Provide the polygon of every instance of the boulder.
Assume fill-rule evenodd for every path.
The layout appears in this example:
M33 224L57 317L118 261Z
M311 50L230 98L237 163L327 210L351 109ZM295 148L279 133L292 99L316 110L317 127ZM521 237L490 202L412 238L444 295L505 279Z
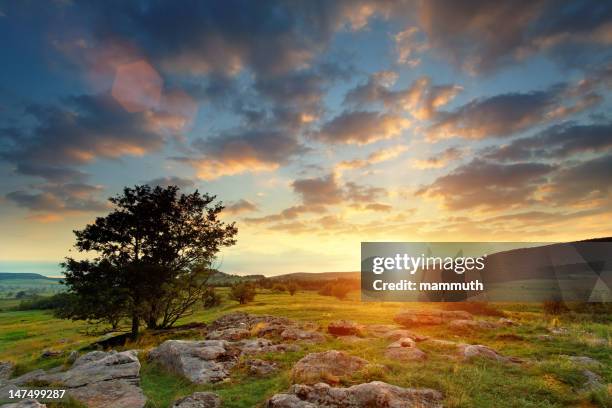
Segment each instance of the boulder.
M340 378L348 377L367 366L369 362L361 358L350 355L342 351L330 350L328 351L308 354L295 364L292 373L294 383L314 384L320 382L329 382L334 383L338 382Z
M399 324L406 327L410 327L426 325L439 325L456 319L469 320L473 319L473 317L469 312L463 311L426 310L408 310L399 312L394 318L394 321Z
M291 320L283 317L279 317L268 315L254 315L241 312L234 312L222 316L211 323L210 330L241 329L249 331L251 335L262 337L269 336L279 336L286 328L297 325Z
M243 328L228 328L226 329L215 330L207 334L206 338L212 340L220 340L237 341L251 336L250 330Z
M76 350L72 350L74 351L71 351L67 358L67 363L72 364L79 358L79 352Z
M520 363L523 361L520 359L515 357L511 357L503 356L493 349L489 347L482 345L475 345L463 344L458 346L460 356L466 360L471 358L480 357L501 362L506 363Z
M266 376L270 375L274 373L278 370L277 364L273 362L257 359L250 359L245 362L246 367L251 375L260 376Z
M325 336L319 332L313 331L304 330L294 327L289 327L282 332L280 336L284 341L290 340L294 340L304 341L312 343L321 343L326 341Z
M275 344L269 340L261 338L251 339L243 340L234 344L243 355L248 355L262 353L278 352L295 351L299 351L300 347L295 344L287 344L283 343L279 344Z
M396 360L404 362L411 361L423 361L427 359L426 353L416 347L416 342L410 338L402 338L391 344L387 348L385 352L386 357L392 360Z
M129 381L117 380L112 381L103 381L97 382L80 387L68 390L68 394L90 408L106 408L111 407L134 408L140 408L145 406L146 402L146 398L140 388L135 384Z
M156 362L175 374L181 375L195 383L202 384L218 382L228 378L230 370L236 363L239 350L230 346L227 341L221 340L190 341L184 340L167 340L156 348L150 351L148 357L150 361Z
M426 340L430 338L428 336L420 335L405 329L397 329L388 332L383 336L385 339L394 341L403 338L410 338L413 340L418 342Z
M211 392L195 392L193 394L178 400L173 403L172 408L221 408L221 401L220 397L216 394Z
M42 404L37 401L33 399L26 399L28 400L23 400L15 403L11 403L2 405L1 408L46 408L46 404Z
M278 394L269 399L266 406L270 408L351 408L376 407L403 408L441 408L443 396L440 392L430 389L420 389L404 388L378 381L368 383L360 384L346 388L332 387L327 384L320 383L313 386L303 385L293 385L288 393Z
M13 373L15 367L13 363L9 361L0 361L0 384L4 381L9 379Z
M449 324L449 328L457 330L482 330L493 329L498 327L497 325L486 321L480 320L470 320L459 319L455 320L451 320Z
M339 336L358 335L362 329L356 322L348 320L339 320L329 323L327 330L331 335Z

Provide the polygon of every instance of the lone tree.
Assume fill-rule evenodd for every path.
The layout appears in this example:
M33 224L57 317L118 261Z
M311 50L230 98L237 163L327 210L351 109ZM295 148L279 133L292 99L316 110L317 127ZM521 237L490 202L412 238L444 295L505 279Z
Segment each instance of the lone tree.
M177 186L151 188L148 184L124 189L123 193L109 199L115 208L107 215L96 219L94 223L74 232L76 236L75 248L80 252L95 252L98 256L91 260L75 260L68 257L62 265L65 270L65 283L75 299L72 305L59 313L64 317L78 319L100 319L116 324L117 318L131 318L133 338L137 336L141 322L153 329L170 327L182 316L190 312L206 290L208 277L214 273L213 264L220 249L235 244L237 231L235 223L225 223L219 220L219 215L224 208L222 204L214 202L217 197L197 192L181 195Z

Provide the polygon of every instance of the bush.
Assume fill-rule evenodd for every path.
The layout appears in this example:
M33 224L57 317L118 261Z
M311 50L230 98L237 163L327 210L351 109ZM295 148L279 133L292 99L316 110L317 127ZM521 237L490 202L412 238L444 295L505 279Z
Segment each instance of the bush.
M332 283L326 283L318 292L318 294L324 296L332 296L332 292L334 284Z
M232 286L230 290L230 296L229 294L230 299L237 301L240 304L245 304L250 302L254 300L256 293L255 288L251 284L247 283L239 283Z
M568 308L563 301L556 300L552 300L550 301L545 301L543 304L543 309L546 314L553 315L559 315L565 313L566 313L570 310Z
M210 308L215 307L220 305L222 300L221 296L217 293L214 287L208 287L204 292L202 296L202 300L204 308Z
M334 285L333 284L331 292L332 296L333 296L340 300L344 300L349 292L351 291L351 287L348 285L342 283L338 283Z
M293 283L288 284L287 286L287 290L292 297L296 292L298 288L296 284L292 282Z
M20 303L17 307L17 310L45 310L58 309L64 307L70 300L70 296L66 293L60 293L52 296L40 297L35 297L31 299L23 300Z
M272 290L275 292L285 292L287 289L285 285L279 283L272 285Z

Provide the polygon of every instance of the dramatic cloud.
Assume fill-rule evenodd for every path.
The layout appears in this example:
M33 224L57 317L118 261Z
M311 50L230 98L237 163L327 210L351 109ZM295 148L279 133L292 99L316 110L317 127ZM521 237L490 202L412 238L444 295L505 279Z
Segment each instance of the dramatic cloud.
M496 160L509 161L518 161L534 159L559 159L582 153L593 153L604 152L612 149L612 123L600 123L583 125L570 122L565 124L555 125L533 136L517 139L505 145L488 148L484 151L485 157Z
M472 1L468 4L441 0L421 2L419 13L419 25L426 34L429 48L433 49L467 71L473 73L487 73L514 62L520 61L533 54L543 52L562 62L574 65L582 58L581 64L585 63L584 57L591 62L606 59L610 54L610 45L612 41L612 27L609 22L612 16L612 5L595 0L562 2L539 0L527 2L503 1L492 2L485 0Z
M345 112L323 125L319 131L313 134L314 138L325 143L336 144L355 144L360 145L369 144L380 140L391 139L397 137L401 134L402 130L408 127L410 123L407 119L399 115L366 111L353 111L351 112Z
M426 159L412 159L412 167L419 169L433 169L445 167L449 164L460 159L464 155L464 151L456 147L451 147L433 156Z
M440 198L445 207L451 210L460 210L474 208L481 208L487 210L500 210L518 206L526 206L535 201L535 194L539 188L546 180L546 176L555 170L554 166L536 163L498 164L476 159L469 163L459 167L447 175L437 178L434 182L418 191L418 195Z
M428 49L428 45L423 39L419 38L419 31L418 27L412 26L403 31L397 33L394 37L397 55L397 60L398 64L407 65L411 67L415 67L419 65L422 59L417 55Z
M102 187L83 184L70 183L72 184L46 184L34 186L34 188L27 191L21 190L11 192L6 194L6 198L22 208L32 211L35 215L34 219L41 221L57 221L67 215L72 215L87 212L98 212L108 209L108 204L103 201L100 201L97 197L102 190Z
M195 186L195 182L193 180L176 176L170 176L166 177L157 178L144 183L153 186L167 187L170 186L176 186L183 190L192 188Z
M440 112L437 116L436 121L427 129L427 137L431 140L459 137L467 139L481 139L493 137L506 137L525 130L537 125L555 120L559 120L586 109L601 102L603 98L597 94L588 92L580 83L576 86L563 84L553 86L543 91L521 92L502 94L486 98L478 98L462 106L451 112Z
M323 205L342 203L344 192L333 173L324 177L318 178L302 179L294 181L292 185L295 192L301 196L302 200L305 205Z
M306 150L295 138L274 130L249 129L238 129L224 132L214 137L207 139L199 139L194 142L194 146L202 155L198 157L177 157L176 160L193 166L196 170L198 178L209 180L225 176L249 172L271 171L276 169L281 165L287 163L292 156L302 153Z
M611 154L565 167L556 174L551 183L546 189L548 201L557 205L602 205L610 207L610 194L612 191L612 156Z
M378 150L368 155L365 159L343 160L335 166L335 170L338 171L351 170L364 168L375 164L387 161L392 160L398 157L403 153L408 150L408 147L404 145L399 145L385 149Z
M32 105L25 111L35 120L35 126L28 128L24 121L23 128L1 131L0 138L5 142L4 147L0 148L0 158L14 164L19 174L39 176L51 180L65 180L79 176L80 172L74 167L91 163L100 158L114 159L124 156L140 156L159 149L164 145L164 138L157 130L147 112L139 113L128 113L118 103L107 95L83 95L68 99L65 105L56 106Z
M247 200L241 199L237 201L227 204L224 211L231 214L240 214L248 212L253 212L258 210L257 205Z
M406 111L419 120L426 120L431 118L436 114L438 109L447 104L463 89L458 85L432 85L430 77L424 77L417 78L407 89L394 90L390 89L397 79L397 74L391 71L381 71L371 75L366 83L359 85L348 92L345 98L345 103L360 106L367 104L380 103L386 108L392 111Z

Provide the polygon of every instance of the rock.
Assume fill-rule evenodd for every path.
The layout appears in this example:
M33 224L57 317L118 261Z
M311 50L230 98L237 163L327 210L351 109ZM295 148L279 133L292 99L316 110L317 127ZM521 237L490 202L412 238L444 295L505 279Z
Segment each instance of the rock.
M378 381L368 383L360 384L346 388L334 387L321 383L312 386L304 385L294 385L288 393L275 395L267 401L267 408L347 408L380 407L397 408L441 408L443 396L440 392L429 389L418 389L404 388Z
M46 378L48 374L42 369L39 369L32 371L9 381L12 383L19 386L23 386L29 383L41 381L42 382L50 382Z
M601 362L597 360L587 356L564 356L568 359L574 363L578 365L585 366L591 366L596 367L603 366Z
M514 357L509 357L503 356L493 349L489 347L482 345L474 345L464 344L459 346L459 351L460 355L465 359L470 359L476 357L480 357L497 361L505 363L520 363L523 361L521 359Z
M386 339L394 341L403 338L410 338L413 340L418 342L427 340L430 337L426 336L417 334L412 332L405 329L398 329L387 332L383 337Z
M279 336L286 328L297 325L291 320L286 318L267 315L254 315L241 312L234 312L222 316L210 324L210 330L241 329L248 330L251 335L262 337L269 336Z
M26 399L28 400L23 400L15 403L11 403L2 405L1 408L44 408L48 407L44 404L42 404L37 401L33 399Z
M498 327L498 326L492 323L486 321L478 320L467 320L459 319L457 320L452 320L449 324L449 328L457 330L473 330L492 329Z
M299 351L300 347L295 344L275 344L270 341L271 340L259 338L255 339L242 340L234 345L240 350L241 354L246 355L256 354L261 353L280 352L293 351Z
M583 370L583 374L586 379L586 381L581 389L586 390L592 390L597 389L603 386L602 379L599 375L589 370Z
M205 338L212 340L222 340L237 341L251 336L250 330L243 328L227 328L229 329L216 330L209 333Z
M455 319L469 320L473 319L472 315L469 312L463 311L426 310L409 310L407 311L402 311L394 317L394 321L402 326L409 327L425 325L438 325Z
M110 407L133 408L141 408L145 406L146 402L146 398L140 388L132 382L121 380L103 381L68 390L68 394L90 408L106 408Z
M430 344L443 347L457 347L462 345L462 343L459 343L454 341L439 339L432 339L427 342Z
M338 382L340 378L347 377L362 369L370 363L368 361L358 357L352 356L342 351L331 350L323 352L309 354L304 357L295 364L292 372L293 382L300 383L313 384L319 382L329 382L334 383Z
M338 320L330 323L329 324L327 329L329 333L333 335L338 336L358 335L362 329L356 322L347 320Z
M0 361L0 383L1 383L5 380L9 379L13 373L15 367L13 363L9 361Z
M427 359L426 353L416 347L416 342L410 338L402 338L391 344L387 348L385 355L388 359L403 361L405 362L410 361L423 361Z
M44 358L56 357L62 355L63 353L62 351L52 350L45 350L41 353L41 357Z
M267 376L274 373L278 370L276 363L258 359L252 359L245 362L247 367L250 374L257 376Z
M374 324L376 325L370 325L366 327L366 331L368 335L376 337L385 337L389 332L400 329L400 327L395 325Z
M569 330L567 328L561 327L557 327L553 328L550 328L548 329L551 334L556 335L564 335L569 334Z
M191 395L178 400L173 403L172 408L221 408L221 401L220 397L216 394L211 392L196 392Z
M72 364L79 358L79 352L76 350L72 350L74 351L71 351L67 358L67 363Z
M303 330L295 327L291 327L286 329L281 333L280 337L284 340L295 340L306 341L312 343L321 343L326 341L325 336L319 332Z
M224 380L229 377L229 370L235 365L239 351L230 347L229 343L223 340L188 341L184 340L168 340L149 352L149 360L156 362L175 374L181 375L193 382L199 384L212 383Z
M501 326L507 327L516 326L519 324L514 321L514 320L507 318L500 318L497 322L498 325Z

